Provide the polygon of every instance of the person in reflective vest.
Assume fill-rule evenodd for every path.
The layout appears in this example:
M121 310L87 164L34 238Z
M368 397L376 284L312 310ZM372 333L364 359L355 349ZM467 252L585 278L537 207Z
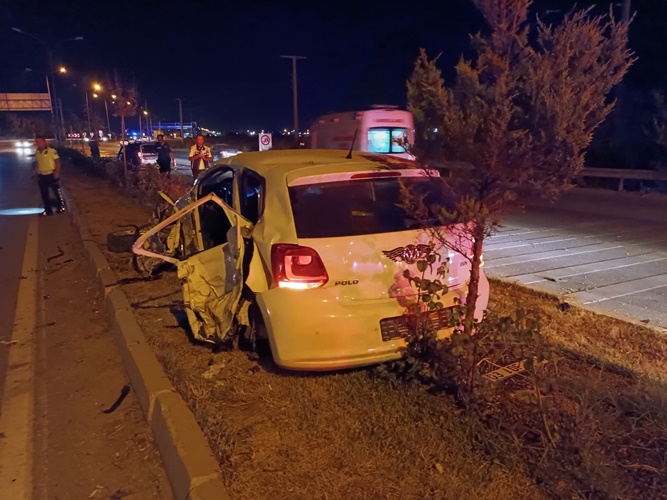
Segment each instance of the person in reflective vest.
M210 166L212 159L211 149L204 144L204 135L198 134L195 140L195 144L190 148L189 159L191 163L192 173L193 179L196 180L199 174L206 170Z
M52 191L58 204L58 212L65 212L65 204L63 195L60 186L59 178L61 165L61 161L57 152L54 148L49 147L44 137L37 137L36 142L35 161L34 165L41 197L44 205L44 211L41 215L48 216L53 215L53 207L50 195Z

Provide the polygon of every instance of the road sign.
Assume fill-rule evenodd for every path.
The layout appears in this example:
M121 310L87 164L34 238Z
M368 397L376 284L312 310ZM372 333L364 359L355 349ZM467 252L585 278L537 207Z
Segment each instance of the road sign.
M48 93L0 93L0 111L52 111L50 96Z
M271 149L272 149L272 134L270 133L260 133L259 136L259 150L262 151L267 151Z

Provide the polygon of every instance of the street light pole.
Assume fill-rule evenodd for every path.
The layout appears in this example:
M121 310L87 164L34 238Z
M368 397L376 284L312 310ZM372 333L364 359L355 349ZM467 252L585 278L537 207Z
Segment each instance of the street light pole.
M91 132L91 128L90 111L88 95L88 90L86 87L84 90L85 95L86 109L87 116L88 128L87 134Z
M54 104L54 99L51 93L49 73L43 73L45 78L47 93L49 101L52 118L55 126L55 120L57 116L57 108L55 102ZM36 72L31 68L24 68L29 72Z
M48 97L51 108L52 121L53 119L55 124L55 113L54 105L52 97L50 87L49 77L48 73L45 77L46 85L47 89L47 93Z
M282 55L279 57L293 60L292 61L292 81L293 103L293 108L294 130L298 143L299 131L298 104L298 94L297 71L297 60L302 59L300 60L306 59L306 57L293 55Z
M55 80L53 76L55 71L53 61L53 50L47 48L49 60L49 74L52 79L52 83L51 87L53 90L53 97L57 104L58 102L56 87ZM56 109L56 141L61 142L62 125L57 118L58 116L58 112Z
M107 124L108 131L107 132L109 136L110 139L111 137L111 132L109 114L107 101L106 97L104 100L106 116Z
M85 38L81 36L74 37L61 40L50 46L43 40L35 35L24 31L16 27L11 27L13 31L36 40L38 42L46 49L48 56L49 71L52 78L50 88L53 92L53 99L58 107L59 101L57 97L57 93L55 81L55 78L53 78L54 70L53 56L55 48L62 43L69 41L81 41ZM56 141L60 142L61 127L58 123L58 108L54 112L56 119ZM60 116L62 116L62 110L60 110Z

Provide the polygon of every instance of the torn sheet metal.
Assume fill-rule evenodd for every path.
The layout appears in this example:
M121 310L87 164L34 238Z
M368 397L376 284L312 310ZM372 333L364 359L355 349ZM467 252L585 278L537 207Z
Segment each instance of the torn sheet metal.
M176 213L149 231L135 243L133 250L136 254L159 258L177 265L177 273L183 288L184 303L189 323L194 336L198 340L209 342L220 342L233 335L239 326L250 326L249 311L250 302L242 299L242 292L245 284L254 292L264 292L268 287L260 254L252 239L253 225L215 195L210 194ZM190 243L187 236L191 231L182 231L191 221L190 213L199 206L211 201L221 207L232 226L227 234L226 243L192 255L182 262L172 257L184 233L186 238L182 243L186 246ZM158 254L154 248L147 248L146 241L170 224L174 224L167 238L166 247L161 249L164 253ZM252 241L252 256L247 277L243 272L244 257L246 252L246 241Z
M220 342L234 333L244 280L242 267L244 251L244 245L240 227L238 223L227 232L228 243L195 255L178 264L178 276L183 284L184 302L192 332L196 339L211 342Z

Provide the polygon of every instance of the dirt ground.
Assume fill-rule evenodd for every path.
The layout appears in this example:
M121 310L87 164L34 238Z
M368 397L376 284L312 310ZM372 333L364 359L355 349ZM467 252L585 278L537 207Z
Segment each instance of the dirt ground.
M89 270L79 238L67 215L39 219L40 262L39 271L41 282L35 376L35 413L36 431L33 479L33 498L42 499L172 499L172 494L148 425L132 391L113 412L103 414L117 399L128 381L109 326L105 318L103 302L96 283Z
M112 264L143 328L166 372L195 415L219 461L227 485L235 499L373 499L522 498L565 497L612 498L644 491L644 498L661 498L665 467L662 432L667 421L659 399L652 399L649 425L637 418L634 428L627 430L624 409L633 396L645 397L643 376L664 381L667 340L648 336L650 331L573 308L564 316L557 301L496 282L491 295L498 310L520 303L539 310L547 317L545 333L550 340L577 355L558 364L567 381L578 388L560 399L565 406L597 385L606 390L572 405L572 422L583 415L579 408L587 409L591 427L582 426L573 436L578 439L592 429L595 439L583 450L590 455L563 465L563 474L539 486L531 469L561 467L561 461L532 463L532 455L503 456L514 445L498 445L496 455L472 446L470 426L450 399L427 391L421 386L379 378L373 368L326 374L302 374L280 371L268 361L252 362L245 353L237 351L213 354L208 347L191 343L183 326L184 319L180 288L174 273L164 273L157 281L140 280L130 265L131 255L106 253L106 234L122 225L147 223L150 212L98 179L70 174L65 177L65 187L87 217L94 236ZM625 464L616 464L619 448L646 447L649 463L636 462L637 453L631 451ZM632 439L610 440L599 430L604 416L611 432L631 435ZM606 391L628 397L602 406L609 398ZM588 364L587 357L600 357L603 366ZM632 434L637 429L643 433L641 439ZM491 443L497 438L485 436Z

